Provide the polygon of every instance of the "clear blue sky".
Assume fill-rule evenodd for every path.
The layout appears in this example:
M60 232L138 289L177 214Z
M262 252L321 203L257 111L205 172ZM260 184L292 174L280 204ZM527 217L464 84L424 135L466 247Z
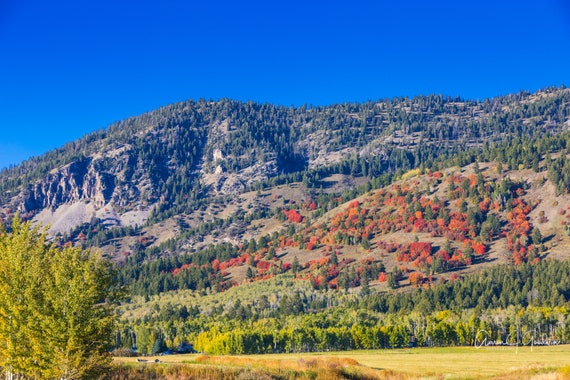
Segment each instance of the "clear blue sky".
M202 98L230 98L291 105L310 104L315 105L437 93L475 99L548 86L570 85L570 8L566 0L392 1L297 1L223 1L185 0L146 1L95 0L53 1L0 0L0 167L17 163L73 140L118 120L177 101Z

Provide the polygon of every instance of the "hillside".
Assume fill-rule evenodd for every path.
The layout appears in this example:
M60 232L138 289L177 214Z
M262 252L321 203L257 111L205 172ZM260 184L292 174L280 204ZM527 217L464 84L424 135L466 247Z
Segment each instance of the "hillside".
M549 146L533 147L535 158L515 152L506 157L506 151L564 134L569 125L570 90L552 88L533 93L522 93L480 101L438 96L393 99L359 104L342 104L323 107L288 107L230 101L188 101L167 106L140 116L121 121L72 143L0 173L0 200L3 218L9 218L15 212L51 226L51 233L61 241L101 248L109 256L119 261L144 250L147 258L152 256L152 248L160 246L163 254L176 255L193 252L213 243L228 242L236 244L282 229L281 223L273 218L277 207L284 207L289 200L297 202L351 192L359 186L377 188L416 167L436 169L486 160L499 160L507 168L533 168L542 150L561 151L560 142L547 142Z
M493 345L552 345L570 341L570 263L568 259L570 195L558 194L546 171L502 170L499 164L490 162L423 173L413 169L388 186L369 191L346 202L336 198L323 205L317 201L289 202L280 211L286 229L243 244L214 246L190 255L159 259L144 263L129 258L121 272L124 283L131 283L133 296L118 309L123 320L117 347L128 347L135 341L139 352L155 353L155 347L177 347L181 341L192 341L197 350L212 354L246 354L324 351L407 347L413 335L418 346L480 345L488 341Z
M299 281L308 281L314 289L348 289L365 285L381 291L397 288L417 287L456 279L465 274L502 264L515 266L525 262L534 263L547 259L568 259L570 212L570 195L556 195L555 186L547 179L548 173L529 170L501 170L496 163L476 163L468 166L421 174L416 169L404 174L401 179L388 186L369 191L344 203L339 197L300 198L296 201L285 199L272 189L260 192L255 196L267 200L273 216L257 226L261 237L238 244L212 245L198 253L173 257L164 257L144 264L141 254L128 258L123 271L125 284L133 280L133 294L148 295L165 291L186 289L203 291L209 288L223 290L229 287L271 278L284 273L292 275ZM288 195L303 185L292 183ZM161 252L155 248L156 258Z
M533 93L522 93L478 102L439 96L402 98L359 104L343 104L324 107L283 107L231 101L190 101L167 106L143 115L117 123L52 152L0 173L0 199L5 220L18 211L21 215L47 225L56 242L94 247L124 266L123 281L134 281L139 293L151 294L173 289L224 288L292 270L314 281L316 287L351 288L366 282L382 290L396 281L428 282L500 263L519 263L548 257L565 258L567 192L570 185L566 156L570 115L570 90L552 88ZM185 278L192 271L193 280L180 280L180 269L207 263L215 268L183 270Z
M117 310L123 322L115 346L151 353L192 340L207 353L288 352L389 347L400 347L413 332L421 344L474 344L476 337L466 331L486 330L495 339L511 339L513 326L522 324L527 331L548 331L548 339L569 340L570 268L568 259L570 242L570 89L554 88L478 101L438 96L426 96L322 107L288 107L223 100L180 102L116 124L0 173L1 218L8 221L15 213L50 227L51 237L56 244L96 249L118 264L118 278L131 295Z

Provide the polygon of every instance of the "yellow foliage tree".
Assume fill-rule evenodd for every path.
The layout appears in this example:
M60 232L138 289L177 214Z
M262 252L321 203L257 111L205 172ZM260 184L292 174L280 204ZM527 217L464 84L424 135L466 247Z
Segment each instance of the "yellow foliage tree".
M115 325L115 318L111 304L118 296L113 280L114 276L110 264L97 255L72 247L62 249L47 241L47 232L15 218L10 231L0 229L0 365L8 378L15 379L39 378L44 379L86 379L96 377L110 364L111 358L108 353Z

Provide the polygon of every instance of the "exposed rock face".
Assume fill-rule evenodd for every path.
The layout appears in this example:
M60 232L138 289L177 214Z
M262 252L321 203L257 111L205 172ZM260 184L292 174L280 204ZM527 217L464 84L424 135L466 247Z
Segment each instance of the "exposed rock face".
M23 199L19 206L20 212L28 212L40 209L48 208L55 209L60 205L66 203L73 203L81 201L92 202L96 208L100 208L109 202L115 187L115 178L113 174L98 170L93 166L94 160L90 158L85 158L53 171L44 179L40 182L29 185L23 195Z
M12 202L21 213L36 214L43 210L47 209L55 211L60 205L81 203L90 204L96 211L111 203L127 212L141 205L141 193L148 187L150 182L143 163L131 160L132 152L130 146L122 146L121 148L98 153L89 157L81 157L69 164L52 170L42 179L28 185Z
M121 207L132 205L132 201L139 199L140 191L138 187L145 183L142 177L135 183L129 180L125 181L124 174L125 164L128 160L128 151L124 150L119 154L115 154L104 156L84 157L62 167L54 169L43 179L29 185L15 201L18 210L22 213L30 213L35 214L45 209L56 210L60 205L81 203L90 204L96 210L100 209L111 203Z
M12 200L19 212L28 216L35 215L34 220L45 225L51 225L50 233L63 233L83 223L87 223L94 217L103 221L105 225L143 225L149 214L151 205L141 200L141 195L145 190L152 191L149 187L150 182L142 164L128 166L131 155L130 146L99 153L90 157L82 157L67 165L52 170L42 180L32 183L19 195Z

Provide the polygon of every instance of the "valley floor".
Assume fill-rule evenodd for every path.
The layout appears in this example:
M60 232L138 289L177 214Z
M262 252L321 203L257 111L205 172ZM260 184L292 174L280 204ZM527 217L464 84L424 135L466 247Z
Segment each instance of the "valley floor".
M229 356L179 355L145 357L146 363L136 363L137 358L115 358L120 367L124 366L144 372L141 366L153 372L160 366L165 377L155 377L169 379L167 367L186 367L188 378L193 378L191 372L199 369L202 377L211 372L211 379L220 378L234 378L303 379L461 379L570 379L570 345L544 347L479 347L420 348L364 351L290 354ZM155 359L161 363L155 364Z

